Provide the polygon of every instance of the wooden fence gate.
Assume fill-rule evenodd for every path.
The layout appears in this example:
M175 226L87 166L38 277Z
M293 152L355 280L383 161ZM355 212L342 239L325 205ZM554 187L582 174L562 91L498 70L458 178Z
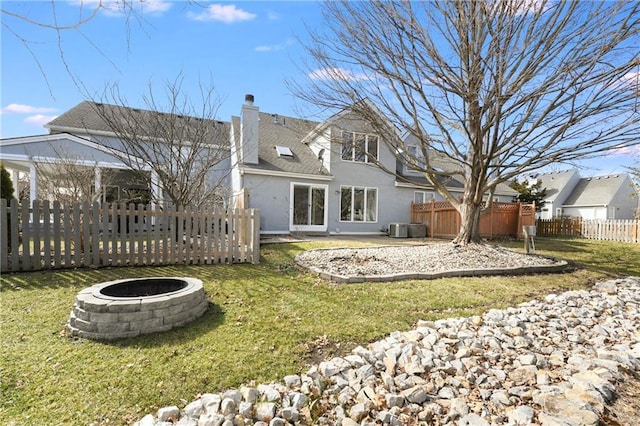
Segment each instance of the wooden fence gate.
M251 209L223 211L212 208L171 208L160 209L152 205L117 204L105 205L82 203L63 205L56 201L34 201L32 206L13 200L8 207L3 198L0 202L0 266L2 272L84 267L224 263L259 262L260 252L260 218L258 210Z

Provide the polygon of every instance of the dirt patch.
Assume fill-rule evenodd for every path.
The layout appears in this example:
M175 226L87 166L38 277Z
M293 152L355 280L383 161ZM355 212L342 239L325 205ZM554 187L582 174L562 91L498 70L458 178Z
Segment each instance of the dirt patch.
M303 344L307 355L305 361L309 365L318 365L320 362L325 361L337 356L341 356L348 354L349 350L339 343L329 339L327 335L321 335L310 341Z
M617 398L613 403L605 407L601 424L603 426L637 426L640 422L640 372L626 370L621 372L621 378L616 385Z

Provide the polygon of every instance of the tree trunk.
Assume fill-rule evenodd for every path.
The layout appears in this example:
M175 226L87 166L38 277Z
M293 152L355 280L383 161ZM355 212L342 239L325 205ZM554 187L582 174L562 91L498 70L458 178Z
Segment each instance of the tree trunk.
M480 243L481 241L479 226L480 215L482 208L482 204L472 202L465 199L459 206L458 210L461 217L460 231L453 241L454 244L465 246L472 243Z

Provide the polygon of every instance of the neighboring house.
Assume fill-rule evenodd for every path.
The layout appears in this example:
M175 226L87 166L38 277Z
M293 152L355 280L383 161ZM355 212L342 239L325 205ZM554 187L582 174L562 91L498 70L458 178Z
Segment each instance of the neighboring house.
M639 200L639 194L628 174L624 173L612 175L581 178L576 170L543 174L536 177L542 180L542 188L547 188L547 196L540 218L545 219L562 216L579 217L586 219L633 219L638 212Z
M377 234L386 232L390 223L409 222L411 203L442 199L422 176L399 168L399 177L394 172L398 166L396 156L366 122L350 111L345 110L320 123L260 112L251 95L247 95L240 117L232 117L231 145L233 154L232 189L238 206L261 209L261 229L263 233L316 232L359 234ZM510 202L517 193L505 185L501 185L495 196ZM462 193L462 183L452 179L446 184L452 191ZM374 164L374 157L381 167Z
M576 169L564 171L545 173L535 176L534 180L539 179L542 183L541 188L546 189L546 195L543 205L539 214L539 219L553 219L551 218L562 216L562 207L566 200L571 194L574 188L580 180L580 175Z
M72 164L94 169L93 188L102 188L100 199L107 202L119 200L128 189L145 190L142 186L132 184L131 170L120 159L119 155L113 149L86 138L69 133L55 133L53 134L1 139L0 144L0 159L11 172L14 188L18 188L19 172L29 176L29 197L31 202L38 198L38 175L60 166L61 163ZM107 169L110 176L106 179Z
M306 232L360 234L378 234L386 232L390 223L407 223L411 217L411 203L443 199L422 175L404 167L381 137L367 123L350 110L344 110L322 122L312 121L260 112L251 95L247 95L239 117L232 117L230 123L224 123L228 137L229 146L217 146L231 152L226 161L219 164L215 172L230 174L228 185L231 195L228 205L261 209L261 233L284 234L292 232ZM43 159L55 164L55 154L62 152L51 147L64 147L70 158L96 166L95 186L105 193L109 190L99 181L104 168L127 170L118 159L124 150L122 143L95 113L95 104L83 102L46 125L52 134L1 140L0 160L8 162L7 166L35 175L33 162ZM512 201L517 192L503 184L496 189L493 201ZM444 183L453 194L463 195L463 183L449 177ZM147 116L160 113L107 105L97 106L108 108L123 108L123 113ZM157 200L162 198L154 171L149 171L150 188ZM406 149L415 151L417 144L410 138L404 138ZM453 166L442 158L438 166L445 170ZM32 198L36 198L37 188L32 188ZM102 201L116 201L103 196Z
M147 199L166 200L159 185L158 172L149 166L149 160L134 157L123 143L95 109L100 108L106 109L105 116L123 116L127 123L134 123L141 126L137 131L143 130L145 139L156 146L162 146L163 141L160 137L170 132L164 131L154 135L154 128L161 128L164 121L169 125L197 127L197 131L208 126L217 130L211 132L211 148L228 152L229 123L210 120L203 120L196 117L173 116L169 119L167 114L152 111L84 101L64 113L45 125L51 134L0 140L0 158L13 173L14 186L20 172L29 175L31 201L38 198L37 174L46 173L46 169L61 163L73 163L95 169L95 181L94 190L98 200L109 202L124 200L130 201L129 193L144 191L148 193ZM225 155L222 160L210 173L210 180L215 183L222 179L228 186L228 172L230 168L229 155ZM136 165L137 170L147 171L147 182L140 183L139 173L134 173L131 169L132 164Z

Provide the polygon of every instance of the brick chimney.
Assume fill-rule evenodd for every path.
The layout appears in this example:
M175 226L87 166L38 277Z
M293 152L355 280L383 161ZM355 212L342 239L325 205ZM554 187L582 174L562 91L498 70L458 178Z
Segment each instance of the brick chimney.
M254 96L248 93L245 97L245 102L242 106L241 115L241 133L240 137L241 145L241 159L244 164L258 164L259 123L259 108L253 105L254 101Z

